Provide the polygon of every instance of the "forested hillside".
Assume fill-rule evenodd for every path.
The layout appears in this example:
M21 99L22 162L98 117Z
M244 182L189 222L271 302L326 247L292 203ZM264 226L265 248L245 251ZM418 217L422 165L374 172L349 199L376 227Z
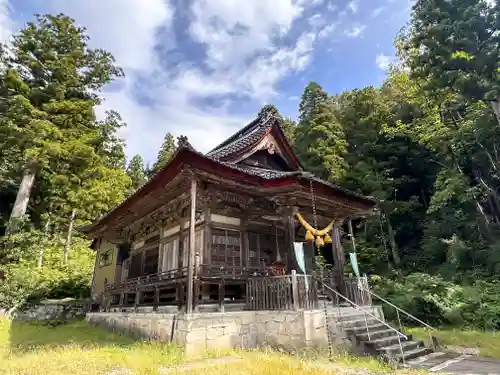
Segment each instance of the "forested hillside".
M338 94L325 92L320 83L312 82L304 88L297 121L283 118L283 127L305 167L320 177L378 199L377 214L354 223L361 272L371 274L375 289L423 319L434 323L468 325L500 329L500 297L497 283L500 265L500 4L482 0L464 1L419 0L414 5L410 22L394 41L399 57L380 87L368 87ZM156 162L149 167L138 154L127 163L123 143L116 133L124 124L117 112L109 112L105 119L96 118L95 108L100 102L102 88L124 74L108 52L89 48L85 31L64 15L37 17L0 50L0 88L0 225L3 236L0 263L6 279L0 284L0 306L12 307L32 298L88 295L94 258L87 241L79 237L73 228L96 218L128 196L169 161L178 143L187 141L167 133Z

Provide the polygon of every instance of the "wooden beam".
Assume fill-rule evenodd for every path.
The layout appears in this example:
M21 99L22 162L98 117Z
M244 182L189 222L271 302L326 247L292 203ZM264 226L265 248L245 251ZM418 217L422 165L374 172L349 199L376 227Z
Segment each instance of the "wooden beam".
M333 239L332 247L334 263L335 271L336 269L335 276L336 280L335 280L338 291L342 294L346 293L345 292L344 267L345 269L345 256L343 247L340 238L340 228L344 220L342 219L336 221L333 227L332 232L332 241Z
M187 309L186 313L190 315L193 311L193 293L195 252L195 230L196 208L196 199L197 181L193 175L191 182L191 208L190 217L189 240L188 270L187 297Z

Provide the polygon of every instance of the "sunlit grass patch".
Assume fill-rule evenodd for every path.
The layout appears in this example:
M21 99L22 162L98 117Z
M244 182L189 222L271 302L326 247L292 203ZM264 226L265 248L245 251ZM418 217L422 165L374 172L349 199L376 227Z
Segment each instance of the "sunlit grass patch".
M409 373L405 370L395 370L371 358L358 358L340 353L336 354L333 361L329 361L324 353L304 353L292 355L272 350L261 349L248 351L234 350L221 350L201 352L197 355L186 358L180 349L172 345L154 342L137 342L128 337L107 332L81 321L53 327L38 323L13 322L0 318L0 375L72 375L107 374L112 375L147 374L159 374L168 367L168 373L201 374L291 374L300 375L347 374L351 375L366 374ZM219 358L224 356L237 357L237 361L218 362L214 365L210 365L210 358ZM204 360L204 366L195 366L200 360Z
M183 360L182 352L174 346L151 342L135 342L129 338L118 334L108 333L101 329L93 327L82 321L54 327L22 322L11 322L3 318L0 322L0 373L5 375L16 374L44 375L53 374L69 374L74 375L103 373L117 367L128 368L142 373L150 371L157 371L158 367L179 363Z

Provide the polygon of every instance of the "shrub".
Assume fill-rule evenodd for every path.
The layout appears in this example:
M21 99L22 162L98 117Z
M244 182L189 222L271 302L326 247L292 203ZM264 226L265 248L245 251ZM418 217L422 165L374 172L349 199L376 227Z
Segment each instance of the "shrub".
M36 301L46 298L63 298L67 297L84 298L90 296L90 291L95 254L89 248L89 242L74 236L67 263L63 263L64 240L56 236L49 236L34 230L28 230L3 239L3 263L0 267L6 277L0 284L0 307L7 308L18 307L29 301ZM43 257L42 267L38 268L38 259L43 250Z
M476 281L473 285L463 286L455 284L440 277L422 273L414 273L402 278L393 280L375 277L371 279L374 291L397 306L425 322L435 326L449 325L472 328L487 329L500 329L500 297L498 290L500 283L494 282ZM397 317L394 309L385 304L384 311L388 319L396 321ZM415 321L401 316L406 326L419 325Z

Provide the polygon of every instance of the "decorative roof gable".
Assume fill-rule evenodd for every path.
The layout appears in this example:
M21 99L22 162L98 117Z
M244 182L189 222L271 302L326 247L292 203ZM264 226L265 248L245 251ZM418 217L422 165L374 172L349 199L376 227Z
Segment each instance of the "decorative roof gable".
M230 137L206 155L211 159L229 164L247 164L256 167L264 167L255 160L251 160L253 156L260 152L265 151L280 164L279 159L285 164L286 168L269 168L272 170L280 170L295 171L302 170L300 163L286 137L282 130L279 117L272 113L264 113L242 129Z

